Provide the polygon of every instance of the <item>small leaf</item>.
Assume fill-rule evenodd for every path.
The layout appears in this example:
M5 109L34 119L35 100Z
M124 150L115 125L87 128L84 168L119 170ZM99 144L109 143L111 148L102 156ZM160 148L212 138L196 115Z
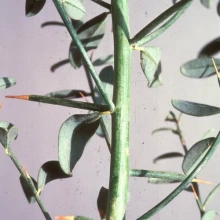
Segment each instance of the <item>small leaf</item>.
M59 162L57 161L49 161L45 163L44 163L41 167L38 173L38 183L37 181L38 186L38 190L42 191L45 185L49 182L56 179L61 179L70 177L70 176L64 173L60 166Z
M197 78L204 78L209 77L213 75L215 75L215 69L213 64L211 58L207 57L200 57L200 58L190 61L181 66L180 70L182 74L188 77ZM218 70L220 70L220 59L215 59L215 62Z
M108 13L102 13L83 24L77 31L79 39L80 39L86 51L88 51L92 49L96 49L100 43L105 33L106 27L107 17ZM74 42L72 41L70 46L69 53L69 58L71 65L75 68L79 68L81 65L81 54L79 50L76 46Z
M25 180L21 175L20 177L20 182L24 193L30 205L31 204L33 203L36 202L35 198L33 194ZM37 183L35 179L31 177L32 180L36 188L37 188Z
M46 0L26 0L26 4L25 8L26 12L25 12L27 17L30 17L35 15L39 13L44 6L46 2Z
M175 114L171 111L169 111L169 113L166 118L165 121L167 121L176 122L176 118Z
M220 113L220 108L203 104L186 101L178 100L172 100L172 104L174 108L175 108L181 112L190 115L200 117L213 115L218 114Z
M181 153L177 152L169 152L171 153L166 153L159 156L154 159L153 162L155 163L159 160L163 159L167 159L179 157L183 157L185 156Z
M62 0L62 2L64 9L69 17L72 19L76 20L80 20L86 13L86 9L85 8L81 2L80 0Z
M108 194L108 189L104 188L106 187L101 187L97 200L97 205L98 209L101 219L105 219L106 217L107 206Z
M112 55L107 55L109 56L102 57L98 59L97 58L94 62L93 60L93 64L94 66L98 66L106 64L113 64L114 62L114 56Z
M183 172L187 175L199 164L202 159L209 149L209 148L215 140L216 139L212 137L210 138L209 138L201 140L193 145L188 151L184 158L182 166Z
M161 56L161 52L159 47L144 47L140 54L141 58L141 67L148 81L148 86L151 87L156 87L162 85L162 83L160 75L161 69L160 62Z
M162 127L164 128L160 128L153 130L152 134L154 134L161 131L171 131L176 134L178 134L177 130L176 130L172 128L166 127Z
M0 78L0 90L10 87L16 84L16 82L14 78L8 77L2 77L4 78Z
M207 8L211 8L214 2L214 0L201 0L202 5L206 7Z
M6 149L8 148L13 140L15 140L18 134L18 128L12 124L8 122L0 122L0 141L1 143L4 147Z
M78 115L74 115L68 118L62 125L59 132L59 141L58 145L59 151L59 159L60 165L62 169L66 174L71 175L72 170L78 161L81 157L85 147L90 138L93 136L97 128L98 128L100 115L99 113L91 113L93 114Z
M48 93L44 96L52 97L61 98L71 99L78 98L82 98L81 94L83 94L83 96L88 96L91 94L89 93L88 93L82 90L58 90L60 91L50 92L52 93Z
M207 205L216 195L219 191L220 189L220 182L218 185L214 187L207 197L205 201L204 200L203 208L205 211L205 209Z
M214 210L210 210L204 213L206 214L203 215L201 220L214 220L216 215L216 211Z

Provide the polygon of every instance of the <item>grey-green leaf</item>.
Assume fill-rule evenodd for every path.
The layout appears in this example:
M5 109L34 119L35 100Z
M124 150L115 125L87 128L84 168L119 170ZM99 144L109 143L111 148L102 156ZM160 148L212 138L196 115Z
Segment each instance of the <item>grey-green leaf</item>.
M213 75L215 75L215 69L212 61L211 58L207 57L200 57L200 58L190 61L186 63L181 66L180 70L182 74L188 77L197 78L204 78L209 77ZM215 58L215 62L218 70L220 70L220 59Z
M52 93L48 93L44 96L52 97L61 98L71 99L78 98L82 98L81 94L83 94L83 96L87 96L91 94L89 93L88 93L82 90L58 90L60 91L50 92Z
M159 156L154 159L153 161L155 164L158 160L167 159L180 157L184 157L185 156L181 153L177 152L169 152L171 153L166 153Z
M216 195L220 190L220 182L218 185L214 187L207 197L203 204L203 205L204 211L207 205Z
M16 84L16 82L14 78L8 77L2 77L4 78L0 78L0 90L10 87Z
M95 132L98 127L100 119L100 114L98 113L93 113L91 114L74 115L70 117L62 124L62 125L59 132L59 139L58 143L59 153L59 159L60 165L62 169L66 174L71 175L72 170L75 166L78 161L81 157L83 153L85 147L90 138L94 135Z
M216 139L212 137L210 138L209 138L201 140L193 145L188 151L184 158L182 166L183 172L187 175L200 163L202 159L209 149L209 148L215 140Z
M62 2L64 9L69 17L72 19L76 20L80 20L86 13L86 9L85 8L81 2L80 0L63 0Z
M216 215L216 211L214 210L210 210L204 213L206 214L203 215L201 220L214 220Z
M21 175L20 177L20 182L24 193L30 205L31 204L33 203L36 202L35 198L33 194L25 180ZM37 188L37 183L35 179L31 177L32 180L36 188Z
M214 0L201 0L202 5L206 7L207 8L211 8L214 3Z
M95 60L94 62L93 60L93 65L96 66L98 66L108 64L113 64L114 62L114 56L112 55L107 55L109 56L105 56Z
M203 104L192 102L180 100L172 100L172 104L174 108L175 108L181 112L190 115L200 117L213 115L218 114L220 113L220 108L213 106L211 106Z
M60 166L59 161L49 161L45 163L41 166L41 167L38 173L38 179L37 183L38 187L38 190L42 191L45 185L49 182L56 179L61 179L70 177L70 176L63 172L63 171Z
M35 15L39 13L44 6L46 2L46 0L26 0L25 12L27 17L30 17Z
M12 124L8 122L3 122L5 121L1 122L0 123L0 142L4 147L6 149L8 148L13 140L16 139L16 138L18 134L18 128Z
M161 52L159 47L144 47L140 54L141 63L141 67L148 81L148 86L151 87L157 87L163 84L160 76L161 69L160 62L161 56Z

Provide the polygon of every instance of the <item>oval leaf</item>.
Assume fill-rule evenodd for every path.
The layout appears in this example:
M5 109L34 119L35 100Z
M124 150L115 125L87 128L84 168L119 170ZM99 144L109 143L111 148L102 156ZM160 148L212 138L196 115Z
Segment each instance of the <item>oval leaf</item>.
M144 47L140 54L141 62L141 67L148 81L148 86L151 87L156 87L162 85L162 81L160 76L161 70L160 60L161 58L161 52L159 47Z
M209 194L204 202L203 207L204 211L207 205L214 197L214 195L215 197L218 192L219 192L220 188L220 183L215 187L213 189Z
M188 77L197 78L204 78L209 77L215 74L215 69L211 58L207 57L200 57L200 58L190 61L181 66L180 70L183 75ZM220 70L220 59L216 59L215 57L215 62L218 70Z
M80 20L86 13L86 10L80 0L62 0L62 2L64 9L69 17L72 19L76 20Z
M96 66L98 66L108 64L113 64L114 62L114 56L112 55L107 55L109 56L105 56L95 60L94 62L93 60L93 65Z
M4 78L0 78L0 90L10 87L16 84L16 82L14 78L8 77L2 77Z
M45 4L46 2L46 0L26 0L26 4L25 8L26 12L25 12L27 17L30 17L35 15L39 13Z
M201 0L202 5L206 7L207 8L211 8L214 2L214 0Z
M172 104L174 108L175 108L181 112L190 115L200 117L213 115L218 114L220 113L220 108L203 104L186 101L178 100L172 100Z
M201 140L192 146L185 156L183 162L182 166L183 172L187 175L196 167L207 152L215 139L216 138L210 137L212 138L209 138Z
M36 202L35 198L33 194L25 180L21 175L20 177L20 182L24 193L30 205L31 204L33 203ZM35 179L31 177L32 180L36 188L37 188L37 183Z
M60 165L62 169L66 174L71 175L72 170L78 161L81 157L85 147L90 138L93 136L99 124L100 114L98 113L91 113L93 114L78 115L74 115L68 118L62 125L59 132L59 141L58 145L59 149L59 159Z
M42 191L45 185L49 182L53 180L58 179L66 178L70 177L70 176L63 172L58 161L49 161L45 163L41 166L41 167L38 173L38 180L37 184L38 186L38 190Z
M7 149L10 145L13 140L16 139L16 138L18 134L18 128L12 124L8 122L0 122L0 141L3 146Z
M216 211L214 210L210 210L206 212L205 213L202 217L202 220L214 220L216 215Z
M185 156L181 153L177 152L169 152L171 153L166 153L159 156L154 159L153 162L155 163L159 160L163 159L167 159L181 157Z

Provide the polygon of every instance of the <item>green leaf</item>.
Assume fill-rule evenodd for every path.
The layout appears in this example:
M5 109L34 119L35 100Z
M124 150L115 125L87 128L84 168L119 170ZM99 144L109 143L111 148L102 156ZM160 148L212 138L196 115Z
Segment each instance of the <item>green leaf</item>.
M175 108L181 112L190 115L200 117L213 115L218 114L220 113L220 108L203 104L186 101L178 100L172 100L172 104L174 108Z
M0 142L4 147L6 149L8 148L13 140L15 140L18 134L18 128L12 124L8 122L3 122L5 121L1 122L0 123Z
M215 75L215 69L213 64L211 58L207 57L200 57L200 58L190 61L181 66L180 70L182 74L188 77L197 78L204 78L209 77L213 75ZM220 70L220 59L216 59L215 57L215 62L218 70Z
M205 209L208 204L216 195L219 191L220 189L220 182L218 185L214 187L207 197L203 204L203 208L205 211Z
M214 3L214 0L201 0L202 5L206 7L207 8L211 8Z
M105 33L108 13L103 13L99 15L88 21L81 26L77 31L79 39L80 39L86 51L88 51L92 49L96 49L100 43ZM71 65L75 68L79 68L81 65L81 54L79 50L76 46L74 42L72 41L70 46L69 53L69 58Z
M212 137L210 138L209 138L201 140L193 145L188 151L184 158L182 166L183 171L187 176L193 170L194 170L196 166L200 163L204 156L207 152L212 144L215 140L216 139Z
M107 55L109 56L105 56L95 60L94 62L93 60L93 65L96 66L98 66L106 64L113 64L114 62L114 56L112 55Z
M160 75L161 69L160 62L161 56L161 52L159 47L146 47L144 48L143 48L140 54L141 62L141 67L148 81L148 86L151 87L156 87L162 85L162 81Z
M175 114L171 111L169 111L169 113L166 118L165 121L176 122L176 118Z
M14 78L8 77L2 77L4 78L0 78L0 90L10 87L16 84L16 82Z
M71 99L78 98L82 98L81 94L80 94L81 92L84 96L88 96L91 94L89 93L88 93L82 90L58 90L60 91L50 92L52 93L48 93L44 96L52 97L61 98Z
M203 215L201 220L214 220L216 215L216 211L214 210L210 210L204 213L206 214Z
M25 12L27 17L30 17L35 15L39 13L44 6L46 2L46 0L26 0Z
M108 189L104 188L106 187L101 187L97 200L97 206L101 219L105 219L106 217L107 206L108 194Z
M177 152L169 152L171 153L166 153L159 156L154 159L153 162L155 163L159 160L163 159L167 159L180 157L184 157L185 156L181 153Z
M62 125L59 132L59 140L58 144L59 152L59 159L60 165L62 169L66 174L71 175L72 170L75 166L78 161L81 157L85 147L90 138L93 136L97 128L98 128L100 115L99 113L94 113L90 114L74 115L68 118Z
M32 191L31 190L25 180L21 175L20 178L20 182L24 193L30 205L31 204L33 203L36 202L35 198ZM32 180L36 188L37 188L37 183L35 179L31 177Z
M80 20L86 13L86 9L85 8L81 2L80 0L62 0L62 2L64 9L69 17L72 19L76 20Z
M161 131L171 131L175 134L179 134L178 133L175 129L167 127L162 127L164 128L159 128L152 131L152 134L154 134Z
M213 129L209 129L203 136L202 139L206 139L206 138L210 137L211 133L212 133L216 130L212 128Z
M38 187L38 190L42 191L45 185L49 182L56 179L61 179L70 177L70 176L63 172L58 161L49 161L45 163L41 166L41 167L38 173L38 179L37 183Z
M161 14L149 24L145 27L133 37L130 42L132 44L136 44L134 45L139 46L143 45L152 40L161 34L167 29L182 15L192 2L192 0L182 0L175 4L171 7L169 8ZM162 23L168 18L171 17L168 21L163 24ZM161 24L162 24L157 30L154 30L154 29Z

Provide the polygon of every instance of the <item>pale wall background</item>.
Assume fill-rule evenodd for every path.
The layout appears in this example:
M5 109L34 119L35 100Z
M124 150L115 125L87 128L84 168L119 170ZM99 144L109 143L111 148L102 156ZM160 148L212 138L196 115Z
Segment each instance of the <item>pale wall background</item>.
M9 121L17 126L19 130L19 136L12 146L13 151L31 175L36 178L40 165L49 160L57 160L58 131L63 121L73 114L86 111L49 105L41 105L37 103L18 100L5 100L4 95L41 94L63 89L83 89L88 91L88 87L83 69L75 70L68 64L51 73L50 68L53 64L68 57L68 50L70 42L70 36L64 27L54 26L41 28L41 24L47 21L61 21L52 1L48 1L43 9L38 15L27 19L24 14L25 1L14 1L10 0L1 2L0 15L0 77L9 76L16 78L17 85L9 89L1 91L0 100L3 104L3 108L0 113L0 121ZM138 51L133 53L131 89L132 98L131 117L131 168L138 168L181 172L181 159L164 160L154 164L153 159L159 155L171 151L183 152L178 137L168 132L162 132L152 136L151 131L157 128L172 124L163 122L169 110L175 111L171 105L171 98L177 98L219 106L219 90L216 77L203 80L190 79L180 75L179 66L189 60L196 58L201 47L219 36L219 25L220 19L217 14L215 5L211 11L206 9L196 0L182 18L161 36L150 43L150 45L160 46L162 51L162 74L164 85L156 89L149 89L145 78L140 68ZM51 215L84 215L96 219L100 219L96 206L96 199L101 186L108 187L109 163L109 153L104 140L95 135L87 147L81 160L74 169L72 178L53 181L46 186L42 194L42 199ZM37 204L29 205L24 196L19 183L19 173L2 148L0 154L0 219L9 220L15 219L32 220L44 219L42 214ZM171 192L178 184L166 185L150 185L145 178L131 178L130 183L131 198L127 209L127 219L132 220L137 218L155 205ZM160 13L172 5L172 1L137 0L139 1L130 1L130 10L131 32L132 36ZM199 212L193 194L184 191L170 204L151 219L199 219ZM219 131L219 115L205 118L197 118L189 116L183 116L182 127L188 148L198 141L209 128L215 128L214 136ZM220 160L220 149L215 154L198 177L216 183L220 182L219 172ZM109 20L108 31L100 47L95 53L94 58L113 52L111 28L111 21ZM88 0L85 4L89 14L83 19L88 19L102 12L102 8ZM219 212L219 202L220 194L209 204L208 209L214 208ZM203 199L213 187L208 185L200 185Z

